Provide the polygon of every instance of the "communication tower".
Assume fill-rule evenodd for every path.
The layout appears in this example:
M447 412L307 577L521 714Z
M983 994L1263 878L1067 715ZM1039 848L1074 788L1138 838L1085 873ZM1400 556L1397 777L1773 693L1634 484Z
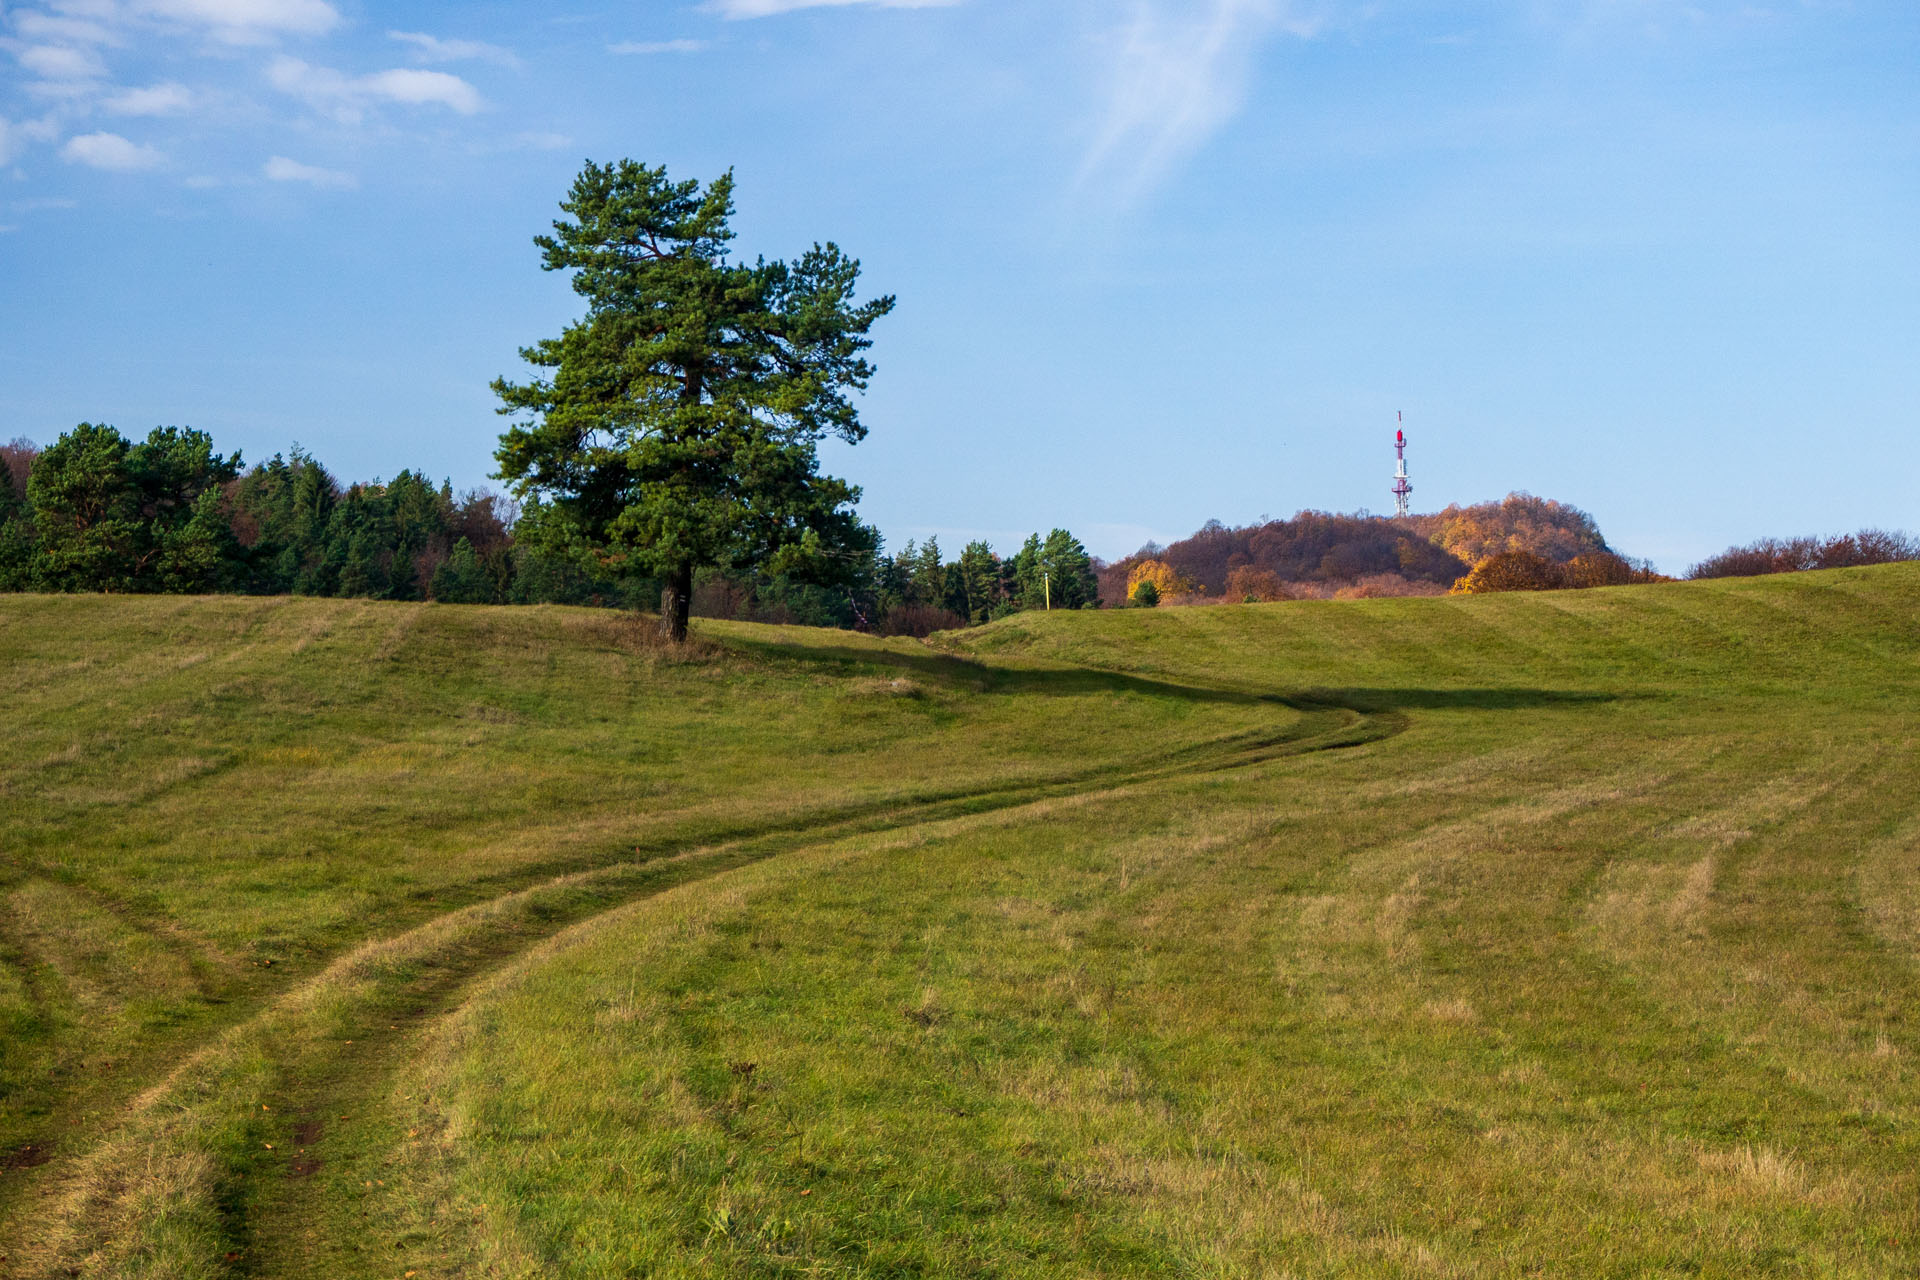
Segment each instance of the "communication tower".
M1397 428L1395 445L1397 464L1392 491L1395 498L1395 518L1404 518L1410 514L1409 498L1412 491L1407 471L1405 456L1406 440L1403 429ZM1397 412L1397 419L1403 423L1404 414Z

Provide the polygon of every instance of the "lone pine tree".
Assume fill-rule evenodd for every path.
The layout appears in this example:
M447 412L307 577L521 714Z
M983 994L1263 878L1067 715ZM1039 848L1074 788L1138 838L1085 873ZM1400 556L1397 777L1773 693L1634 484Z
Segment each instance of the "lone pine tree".
M836 581L874 543L853 512L859 489L819 472L816 444L829 434L853 444L866 434L850 399L871 377L868 329L895 305L891 296L855 303L859 264L830 243L817 244L796 261L731 262L732 172L706 184L669 181L665 170L624 160L581 170L550 236L536 237L546 270L568 270L588 312L559 335L521 351L524 359L550 374L525 383L493 382L504 415L526 415L502 435L495 459L518 496L546 507L539 525L552 550L590 553L612 566L661 580L661 630L676 642L685 636L694 571L707 565L729 573L767 572L801 580Z

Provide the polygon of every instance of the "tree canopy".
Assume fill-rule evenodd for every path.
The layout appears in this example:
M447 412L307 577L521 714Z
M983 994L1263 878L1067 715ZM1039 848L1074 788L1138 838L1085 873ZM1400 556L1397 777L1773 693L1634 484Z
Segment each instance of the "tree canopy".
M829 435L854 444L866 434L850 397L869 383L868 330L895 305L892 297L855 302L859 265L831 243L816 244L795 262L730 259L734 183L730 172L708 183L670 181L665 170L624 160L581 170L549 235L536 237L545 270L567 270L588 311L561 333L521 351L524 359L546 373L527 382L494 381L502 412L518 419L502 436L495 459L520 498L545 507L540 529L556 541L661 581L661 626L674 640L684 638L695 569L708 566L729 574L766 572L797 580L835 581L873 553L875 537L853 514L858 488L820 473L816 445Z
M240 456L221 457L205 432L156 427L142 443L131 443L110 426L82 423L34 460L26 492L27 505L39 537L40 579L56 588L82 591L209 590L214 587L232 536L222 508L222 487L238 475Z

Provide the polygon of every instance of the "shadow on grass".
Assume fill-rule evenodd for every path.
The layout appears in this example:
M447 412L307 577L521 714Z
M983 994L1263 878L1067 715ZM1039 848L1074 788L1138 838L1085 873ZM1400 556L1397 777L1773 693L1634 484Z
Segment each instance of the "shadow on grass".
M1306 689L1290 695L1287 700L1326 703L1364 712L1420 710L1516 710L1563 706L1567 707L1613 703L1633 696L1600 691L1570 691L1526 687L1448 689L1343 687Z
M1103 693L1134 693L1149 696L1250 705L1275 702L1274 697L1249 691L1184 685L1123 673L1090 668L991 666L970 658L933 652L829 645L801 645L771 640L729 638L725 643L735 650L779 662L848 676L889 672L911 676L930 685L982 693L1069 696Z
M1246 705L1279 704L1300 709L1334 707L1370 714L1417 710L1471 710L1504 711L1546 707L1591 705L1619 701L1623 695L1596 691L1571 691L1522 687L1447 689L1363 687L1323 687L1267 692L1180 683L1098 668L1005 666L990 665L971 658L935 652L832 645L803 645L774 640L729 638L727 647L774 661L846 676L893 671L939 687L993 694L1034 694L1059 698L1118 692L1199 702Z

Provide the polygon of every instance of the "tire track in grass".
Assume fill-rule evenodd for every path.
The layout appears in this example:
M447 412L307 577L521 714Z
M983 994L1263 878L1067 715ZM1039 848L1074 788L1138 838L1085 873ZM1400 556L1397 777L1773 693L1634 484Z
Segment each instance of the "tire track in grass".
M1259 699L1298 713L1285 727L1249 731L1174 751L1150 761L1102 766L1037 782L959 789L903 804L895 801L826 818L814 814L730 839L566 874L452 911L397 936L361 945L245 1021L228 1028L136 1098L119 1124L88 1151L52 1165L35 1208L10 1227L3 1265L22 1278L126 1275L198 1277L272 1273L263 1252L301 1218L301 1188L291 1186L325 1156L300 1142L280 1099L291 1098L315 1117L332 1114L401 1065L408 1027L453 1007L470 984L562 929L624 904L802 846L1180 776L1249 767L1287 756L1362 746L1405 731L1406 715L1388 704L1317 693Z
M112 1113L138 1089L138 1082L178 1060L166 1047L141 1041L135 1029L156 1016L129 1008L139 996L150 999L167 990L174 1002L163 1016L168 1024L210 1032L220 1007L240 995L243 979L230 959L182 928L155 905L145 912L139 902L123 899L69 868L22 861L20 878L0 888L0 960L13 960L23 973L39 1026L50 1028L64 1021L75 1024L77 1035L30 1047L43 1057L42 1066L8 1083L7 1112L0 1120L0 1169L34 1168L73 1148L85 1132L76 1132L75 1117ZM14 894L38 888L64 894L124 934L128 946L151 946L149 961L165 958L173 972L144 986L137 982L110 982L102 989L109 1006L87 1018L57 1007L47 996L43 975L54 959L41 954L30 960ZM0 1182L0 1219L16 1210L26 1180L15 1177Z

